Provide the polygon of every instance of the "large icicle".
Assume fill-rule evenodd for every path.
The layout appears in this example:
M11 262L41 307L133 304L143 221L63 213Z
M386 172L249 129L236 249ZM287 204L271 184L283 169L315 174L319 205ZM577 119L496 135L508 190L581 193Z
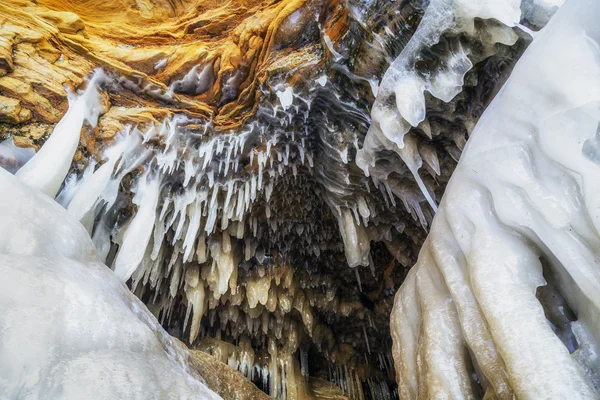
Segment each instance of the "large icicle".
M363 224L357 224L355 219L351 211L347 209L340 210L340 215L337 217L339 229L343 240L346 258L349 266L353 268L360 265L367 266L369 265L370 244L370 240L366 232Z
M92 125L95 125L102 106L98 90L98 84L103 79L104 73L99 69L92 76L83 94L72 100L67 112L54 129L50 137L36 155L16 173L20 180L52 197L56 195L66 176L79 143L80 133L85 119Z
M156 208L158 203L160 191L160 179L156 177L151 177L151 172L148 170L139 181L133 202L139 206L138 210L127 229L124 236L123 243L116 258L114 266L115 273L124 281L128 280L141 262L148 246L156 218Z
M600 198L598 134L600 119L600 4L593 0L569 0L537 37L516 66L511 77L477 124L448 186L417 263L396 295L391 324L400 397L431 396L442 391L456 398L469 398L476 389L468 386L470 371L464 367L464 352L457 351L456 344L464 341L479 383L491 398L557 398L584 399L599 398L600 362L597 355L600 350ZM551 306L535 295L548 281L556 288L577 317L571 324L578 348L567 347L555 333L546 317ZM442 294L447 297L443 304L435 305L434 300Z

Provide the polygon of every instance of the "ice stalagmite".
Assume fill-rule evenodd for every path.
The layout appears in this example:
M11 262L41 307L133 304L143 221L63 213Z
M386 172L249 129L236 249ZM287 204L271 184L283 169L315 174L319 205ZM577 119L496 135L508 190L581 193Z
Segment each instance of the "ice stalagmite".
M447 188L418 261L396 295L391 327L400 398L432 397L470 398L480 390L495 398L552 399L599 399L600 365L597 352L600 341L600 254L598 129L600 120L600 4L592 0L569 0L534 41L517 64L510 78L477 124ZM570 307L576 318L561 335L552 315L564 313ZM563 304L547 298L565 298ZM554 291L552 296L540 296L545 291Z

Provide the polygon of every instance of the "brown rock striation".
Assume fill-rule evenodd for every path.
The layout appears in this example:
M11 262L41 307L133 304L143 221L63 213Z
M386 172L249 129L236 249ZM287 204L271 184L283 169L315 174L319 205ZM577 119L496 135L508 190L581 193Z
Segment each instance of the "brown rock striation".
M304 64L320 62L317 54L309 45L299 49L294 44L310 25L315 23L314 15L322 15L320 22L333 40L340 37L346 28L342 7L333 2L313 0L215 2L211 1L178 2L156 1L41 1L9 0L0 4L0 94L21 102L22 111L15 104L3 120L14 123L31 122L56 123L68 108L65 86L77 88L92 69L99 66L119 76L121 90L108 92L108 107L127 107L127 121L151 120L157 115L180 113L211 120L217 128L228 129L237 127L257 109L260 92L259 87L269 75L283 69L290 71ZM124 112L120 110L106 116L110 121L103 126L117 123Z

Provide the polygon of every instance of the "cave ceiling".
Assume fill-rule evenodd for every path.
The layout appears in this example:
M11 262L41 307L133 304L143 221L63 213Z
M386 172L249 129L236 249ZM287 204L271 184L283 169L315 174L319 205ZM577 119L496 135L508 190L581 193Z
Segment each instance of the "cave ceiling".
M389 329L393 298L417 258L447 184L473 128L531 40L528 30L538 31L549 18L530 1L519 6L521 29L498 19L479 16L439 26L434 44L421 39L430 34L419 28L430 1L422 0L253 0L218 1L140 0L4 0L0 5L0 140L12 140L17 147L40 150L66 114L83 101L88 109L66 181L59 183L57 200L88 229L102 261L112 268L171 335L230 364L272 397L291 398L297 389L284 364L295 366L295 373L310 377L315 392L328 380L341 387L341 395L357 399L397 395ZM393 89L394 68L414 74L406 87ZM0 157L5 166L19 167L20 158ZM57 158L64 147L54 147ZM424 90L414 88L422 81Z

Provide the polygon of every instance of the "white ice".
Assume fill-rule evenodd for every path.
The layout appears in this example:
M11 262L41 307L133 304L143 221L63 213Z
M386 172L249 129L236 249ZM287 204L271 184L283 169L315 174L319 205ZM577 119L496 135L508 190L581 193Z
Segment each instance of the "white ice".
M64 153L72 154L77 144L83 119L90 112L85 93L72 106L45 145L57 154L49 154L44 148L30 162L34 164L17 177L0 168L0 307L0 399L220 399L217 395L208 389L196 372L188 367L186 347L166 333L141 301L133 295L115 273L99 261L93 242L80 222L46 194L53 194L65 177L70 162ZM57 162L56 169L48 168L51 162ZM88 90L97 90L91 82Z
M52 197L56 195L69 169L80 139L80 132L86 119L94 127L102 107L97 87L98 83L104 79L104 74L101 70L97 70L90 80L84 93L70 102L69 109L65 115L55 127L50 137L36 155L16 173L20 180Z
M517 64L510 78L477 124L446 190L428 237L414 266L396 296L391 325L400 398L473 398L470 368L475 371L483 389L494 398L555 399L599 399L600 360L598 356L600 341L600 167L599 127L600 119L600 3L594 0L569 0L535 39ZM546 282L553 283L578 318L570 324L579 346L572 354L554 332L536 292ZM465 362L466 348L473 366Z

